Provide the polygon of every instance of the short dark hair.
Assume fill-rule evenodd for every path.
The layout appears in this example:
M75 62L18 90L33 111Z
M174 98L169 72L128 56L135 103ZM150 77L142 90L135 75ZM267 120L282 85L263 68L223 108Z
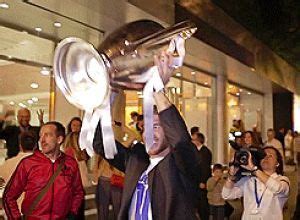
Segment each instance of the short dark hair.
M37 135L36 137L35 133L28 131L24 131L26 132L21 132L19 136L19 141L21 148L22 146L23 151L32 151L36 148L37 144Z
M137 120L138 121L143 121L144 119L143 115L138 115Z
M65 132L65 128L60 122L54 121L50 121L42 125L42 127L46 125L54 125L56 128L56 135L58 136L62 136L64 140L65 138L65 134L66 136Z
M70 121L67 126L67 132L70 133L72 132L71 127L72 122L75 121L79 121L82 125L82 120L78 117L73 117Z
M194 126L190 129L191 135L192 135L196 133L199 133L199 127L198 126Z
M205 137L203 133L198 132L194 134L196 134L196 137L198 140L199 141L203 144L205 143Z
M213 165L213 170L212 168L213 172L216 170L222 170L223 172L223 165L221 164L217 164L219 163Z
M134 111L133 110L130 114L131 117L137 117L139 115L138 112Z

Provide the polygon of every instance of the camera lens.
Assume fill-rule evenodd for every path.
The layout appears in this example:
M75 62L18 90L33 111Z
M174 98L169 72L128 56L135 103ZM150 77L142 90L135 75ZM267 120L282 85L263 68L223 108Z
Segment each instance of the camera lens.
M248 163L248 154L246 155L241 155L240 159L239 160L240 164L243 165L247 165Z

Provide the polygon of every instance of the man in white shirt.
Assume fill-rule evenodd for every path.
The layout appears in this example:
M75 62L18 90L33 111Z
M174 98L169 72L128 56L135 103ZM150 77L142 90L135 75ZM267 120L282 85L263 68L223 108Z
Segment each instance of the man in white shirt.
M11 176L15 170L20 161L24 158L32 154L34 149L37 145L37 138L33 132L23 132L22 134L21 132L19 139L20 146L20 151L16 156L5 161L3 165L0 166L0 178L1 178L3 182L3 186L5 186L8 182L9 181ZM18 205L20 209L21 205L23 198L23 194L18 200ZM2 197L2 191L1 193L1 199Z
M264 147L268 146L272 146L279 150L279 151L281 154L284 160L284 150L282 145L280 141L275 138L275 133L274 129L271 128L267 130L267 140L264 145Z
M0 177L2 177L6 183L8 182L11 176L18 164L23 158L32 154L34 149L37 145L37 138L33 132L23 132L22 134L21 132L19 139L20 146L20 151L17 156L12 158L5 161L3 165L0 166Z

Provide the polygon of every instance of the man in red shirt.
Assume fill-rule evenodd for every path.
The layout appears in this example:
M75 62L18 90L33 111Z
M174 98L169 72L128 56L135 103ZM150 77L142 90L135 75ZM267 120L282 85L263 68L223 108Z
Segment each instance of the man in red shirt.
M27 219L66 219L68 215L76 215L81 204L83 202L84 194L78 167L76 160L71 157L66 155L60 151L60 144L64 141L65 133L65 128L59 122L48 122L41 127L39 143L40 142L41 151L35 150L33 155L26 157L20 162L7 185L4 192L3 199L4 208L8 219L20 219L21 215L25 215ZM34 207L33 205L37 197L47 184L55 172L58 174L52 183ZM25 196L22 204L21 213L16 201L23 192L25 192ZM56 171L61 168L59 172Z

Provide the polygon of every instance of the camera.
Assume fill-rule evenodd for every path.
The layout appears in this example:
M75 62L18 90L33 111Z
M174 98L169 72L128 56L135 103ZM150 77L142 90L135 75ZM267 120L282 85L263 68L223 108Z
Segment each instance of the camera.
M233 166L239 168L235 175L235 181L239 181L242 177L251 175L251 171L248 170L243 168L242 165L248 166L249 157L250 153L252 157L252 163L259 168L261 168L260 163L261 161L266 155L263 149L259 147L253 147L253 146L242 148L244 147L240 144L242 143L237 142L237 137L241 137L241 135L239 136L235 136L235 140L233 142L233 139L229 140L230 145L235 151L234 157L233 161L229 163L229 166Z
M238 138L241 138L242 136L242 132L238 131L234 131L236 132L230 132L229 135L229 141L235 141L237 137Z
M249 155L250 153L252 157L252 161L255 166L260 167L260 163L261 161L266 155L263 149L262 148L254 147L250 147L248 148L241 148L235 152L234 159L232 163L229 165L232 165L236 167L240 167L242 165L248 166Z

